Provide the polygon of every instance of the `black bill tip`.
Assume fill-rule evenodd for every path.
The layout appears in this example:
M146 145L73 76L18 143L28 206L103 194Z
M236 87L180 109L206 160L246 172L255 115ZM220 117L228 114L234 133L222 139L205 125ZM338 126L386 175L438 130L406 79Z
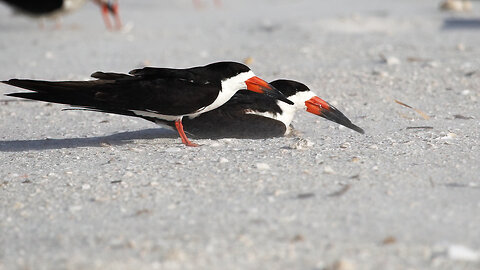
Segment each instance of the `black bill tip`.
M361 134L365 134L365 131L361 128L352 123L344 114L334 107L332 106L331 106L327 109L322 108L320 116L326 118L326 119L337 123L353 130Z

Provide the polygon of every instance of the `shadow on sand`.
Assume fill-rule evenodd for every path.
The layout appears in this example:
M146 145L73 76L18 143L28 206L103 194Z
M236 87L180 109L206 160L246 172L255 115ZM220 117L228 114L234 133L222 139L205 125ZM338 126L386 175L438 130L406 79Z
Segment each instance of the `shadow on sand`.
M153 129L146 129L135 131L122 132L104 136L100 136L83 138L48 139L30 140L20 140L0 141L0 152L16 152L55 149L85 147L102 147L104 144L117 145L129 144L133 140L143 139L145 140L159 138L178 138L178 134L172 131L165 129Z
M450 18L444 20L443 27L444 30L462 30L469 29L480 30L480 19L462 18Z

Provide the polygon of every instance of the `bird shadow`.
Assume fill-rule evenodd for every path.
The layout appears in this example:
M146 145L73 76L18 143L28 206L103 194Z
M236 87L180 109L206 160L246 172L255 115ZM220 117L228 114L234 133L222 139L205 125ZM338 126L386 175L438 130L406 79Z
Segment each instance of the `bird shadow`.
M444 20L443 27L441 27L445 30L454 30L471 29L480 30L480 19L462 18L449 18Z
M0 141L0 152L12 152L33 151L37 151L53 149L76 148L83 147L103 147L106 145L122 145L130 143L134 140L146 140L158 138L177 138L178 136L172 131L165 129L151 128L153 129L146 129L135 131L122 132L109 135L81 138L74 138L52 139L48 138L44 139L26 140L12 140Z

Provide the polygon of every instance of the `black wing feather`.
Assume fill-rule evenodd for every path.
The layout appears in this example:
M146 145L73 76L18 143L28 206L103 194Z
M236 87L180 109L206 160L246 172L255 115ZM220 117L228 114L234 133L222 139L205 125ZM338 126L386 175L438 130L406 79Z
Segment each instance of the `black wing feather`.
M205 75L203 67L197 67L185 69L162 68L150 67L143 67L145 68L130 70L129 74L139 78L146 79L156 79L160 78L165 79L171 79L183 81L197 84L202 85L208 84L213 82L209 81ZM220 84L215 84L216 86L220 86Z
M238 111L243 110L243 111L247 110L260 112L264 112L268 111L274 114L281 113L282 111L276 100L261 94L245 90L240 90L226 103L218 108L225 112Z
M191 80L195 75L187 70L178 70L177 76L173 76L175 69L145 68L134 72L134 77L126 74L97 72L91 75L99 80L85 81L65 81L53 82L47 81L14 79L3 82L10 85L34 91L42 95L20 95L16 93L10 95L24 98L72 105L93 108L100 110L116 111L121 112L134 110L155 112L166 115L183 115L192 113L212 103L217 97L219 89L213 84Z
M33 15L42 15L48 13L53 12L63 7L63 0L6 0L2 0L5 2L15 8L24 12L29 13Z
M287 127L280 121L274 119L253 114L246 114L239 111L229 111L218 109L217 109L204 113L197 117L192 119L188 118L184 118L182 120L184 131L192 135L197 138L244 138L253 139L277 137L284 136ZM175 126L173 121L159 121L174 128ZM154 119L150 119L147 117L143 117L149 121L159 122Z

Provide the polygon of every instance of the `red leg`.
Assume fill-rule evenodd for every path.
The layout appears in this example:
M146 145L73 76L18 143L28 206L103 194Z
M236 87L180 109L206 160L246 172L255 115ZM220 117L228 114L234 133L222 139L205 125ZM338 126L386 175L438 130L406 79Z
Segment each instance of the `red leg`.
M122 22L121 22L118 10L118 3L115 3L113 7L114 9L113 15L116 23L116 29L121 29L122 27Z
M197 147L198 145L194 143L190 142L185 134L183 129L182 120L176 120L175 123L176 128L182 140L182 141L186 146Z
M104 21L107 29L110 30L112 29L112 26L109 18L109 14L108 7L106 5L102 5L101 10Z
M201 1L199 0L193 0L193 2L196 8L199 9L203 8L203 5Z

